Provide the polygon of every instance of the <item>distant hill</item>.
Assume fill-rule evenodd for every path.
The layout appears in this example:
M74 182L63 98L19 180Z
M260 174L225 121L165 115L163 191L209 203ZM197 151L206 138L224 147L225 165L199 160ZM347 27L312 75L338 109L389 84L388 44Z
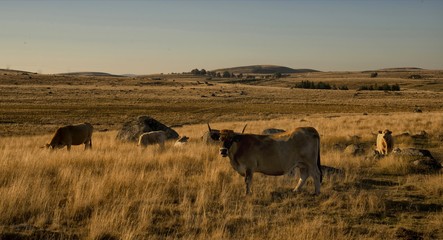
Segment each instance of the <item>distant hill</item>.
M362 71L365 72L375 72L379 71L384 72L403 72L420 71L424 70L426 69L415 67L398 67L394 68L385 68L376 70L372 70Z
M227 71L229 72L239 74L237 73L248 74L267 74L280 73L284 74L293 73L302 73L315 72L319 72L318 70L308 69L295 69L283 66L269 65L253 65L249 66L246 66L227 68L213 70L213 71L218 72L222 72Z
M36 73L25 71L20 70L6 69L0 69L0 73L15 74L34 74Z
M67 73L60 73L56 75L62 75L79 76L92 76L109 77L125 77L122 75L118 75L102 72L71 72Z
M380 70L383 71L395 71L393 72L397 71L401 72L402 71L419 71L424 70L424 69L416 67L399 67L397 68L385 68Z

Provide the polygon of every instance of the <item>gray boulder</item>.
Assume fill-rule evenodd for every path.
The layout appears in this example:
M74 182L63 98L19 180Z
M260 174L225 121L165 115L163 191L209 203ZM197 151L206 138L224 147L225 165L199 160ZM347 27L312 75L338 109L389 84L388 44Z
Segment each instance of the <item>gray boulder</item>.
M365 154L365 150L363 145L359 144L350 144L344 149L344 153L349 155L358 156L356 155L361 155Z
M133 142L137 142L139 137L142 133L154 131L163 131L166 133L167 139L176 139L180 136L177 132L151 117L147 116L140 116L124 123L122 127L119 131L116 138L122 141Z
M397 148L393 152L394 155L408 157L412 169L416 172L428 172L437 171L441 169L442 165L439 161L434 158L429 150L412 148L402 149Z

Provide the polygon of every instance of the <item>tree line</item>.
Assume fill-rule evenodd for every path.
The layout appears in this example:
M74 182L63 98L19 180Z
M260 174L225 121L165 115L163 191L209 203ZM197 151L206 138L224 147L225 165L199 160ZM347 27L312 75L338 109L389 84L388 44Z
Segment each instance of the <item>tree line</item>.
M349 89L346 85L338 86L323 82L314 82L307 80L306 81L302 81L294 85L293 88L314 89L324 89L343 90L349 90ZM400 91L400 87L399 84L395 84L391 85L384 83L386 84L380 85L380 86L376 84L372 85L364 85L359 87L358 90L367 90L372 91L370 90L389 91Z
M200 69L194 68L196 69L192 69L190 73L197 76L205 76L221 78L242 78L245 76L241 73L236 74L228 71L218 72L212 71L208 71L204 69L198 70ZM282 74L277 72L272 75L269 76L275 78L280 78L284 76ZM255 78L255 76L249 75L247 75L246 78Z

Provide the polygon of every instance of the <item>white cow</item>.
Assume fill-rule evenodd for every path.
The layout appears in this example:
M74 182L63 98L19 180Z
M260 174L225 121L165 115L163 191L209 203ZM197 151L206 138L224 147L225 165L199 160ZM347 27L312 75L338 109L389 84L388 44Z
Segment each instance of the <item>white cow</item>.
M138 146L142 147L146 147L149 145L159 144L161 148L164 148L164 144L167 138L166 133L163 131L153 131L145 133L144 133L139 137Z

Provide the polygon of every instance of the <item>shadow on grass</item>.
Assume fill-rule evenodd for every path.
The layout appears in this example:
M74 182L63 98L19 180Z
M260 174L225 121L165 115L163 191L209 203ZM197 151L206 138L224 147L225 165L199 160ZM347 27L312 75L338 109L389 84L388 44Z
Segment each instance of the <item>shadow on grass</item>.
M385 203L386 211L389 212L433 212L442 211L443 209L443 204L427 203L416 203L409 201L400 201L386 200Z

